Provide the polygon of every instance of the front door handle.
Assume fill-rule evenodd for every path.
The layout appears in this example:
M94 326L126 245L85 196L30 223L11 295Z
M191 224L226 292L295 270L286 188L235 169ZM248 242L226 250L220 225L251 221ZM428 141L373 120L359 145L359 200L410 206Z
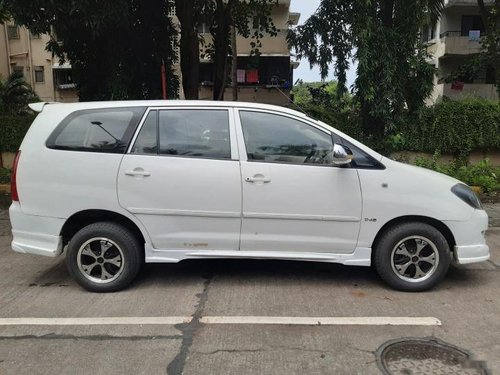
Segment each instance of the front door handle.
M134 170L125 172L125 175L129 176L138 177L148 177L152 174L149 172L145 171L141 168L135 168Z
M271 182L271 179L264 176L265 175L259 174L257 174L251 177L248 177L244 180L247 182L260 184L269 183Z

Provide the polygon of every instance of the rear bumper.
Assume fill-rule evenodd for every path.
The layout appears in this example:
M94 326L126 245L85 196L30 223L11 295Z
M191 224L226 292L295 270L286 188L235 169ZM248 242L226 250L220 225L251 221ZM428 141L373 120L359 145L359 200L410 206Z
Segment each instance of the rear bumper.
M485 239L485 234L488 227L488 216L484 210L475 210L471 218L466 221L446 221L445 223L451 230L455 239L456 245L454 248L454 259L459 264L466 264L480 262L488 260L490 256L490 251Z
M13 202L9 209L9 215L12 227L12 232L13 238L11 246L15 252L53 257L60 255L63 250L63 243L60 235L61 229L64 224L65 220L63 219L31 215L23 213L18 202Z

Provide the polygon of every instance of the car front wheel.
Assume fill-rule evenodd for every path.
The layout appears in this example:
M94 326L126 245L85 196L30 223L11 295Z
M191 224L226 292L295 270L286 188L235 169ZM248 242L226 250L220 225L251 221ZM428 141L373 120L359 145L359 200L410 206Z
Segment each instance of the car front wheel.
M398 224L383 233L375 248L374 261L374 266L381 278L393 288L404 291L415 292L427 290L435 286L447 273L451 260L451 254L448 242L441 232L429 224L413 222Z
M138 240L129 230L122 226L111 222L98 222L85 227L76 233L68 244L66 260L69 272L82 287L92 292L113 292L123 289L131 283L139 271L142 262L141 251L141 246Z

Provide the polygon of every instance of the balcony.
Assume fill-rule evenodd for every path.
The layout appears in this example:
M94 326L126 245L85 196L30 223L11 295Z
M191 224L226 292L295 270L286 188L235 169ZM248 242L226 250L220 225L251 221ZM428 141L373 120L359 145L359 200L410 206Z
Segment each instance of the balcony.
M477 0L445 0L445 7L462 6L471 6L478 7ZM492 5L494 2L494 0L485 0L485 4L488 5Z
M440 34L440 38L441 42L445 44L444 55L465 55L476 54L481 51L481 47L479 39L480 35L463 35L463 32L459 31L448 31Z
M460 85L455 85L450 83L448 84L440 84L436 85L434 90L433 97L434 101L440 96L445 96L452 99L458 99L466 97L478 97L487 99L492 100L498 100L498 96L496 91L496 87L492 84L478 83L467 83Z

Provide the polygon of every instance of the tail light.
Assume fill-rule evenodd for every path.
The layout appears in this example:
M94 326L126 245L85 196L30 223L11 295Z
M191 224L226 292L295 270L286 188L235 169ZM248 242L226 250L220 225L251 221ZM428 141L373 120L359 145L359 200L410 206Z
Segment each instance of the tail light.
M19 198L17 188L17 169L19 160L21 153L19 149L16 153L13 164L12 172L11 177L11 193L12 201L19 201Z

